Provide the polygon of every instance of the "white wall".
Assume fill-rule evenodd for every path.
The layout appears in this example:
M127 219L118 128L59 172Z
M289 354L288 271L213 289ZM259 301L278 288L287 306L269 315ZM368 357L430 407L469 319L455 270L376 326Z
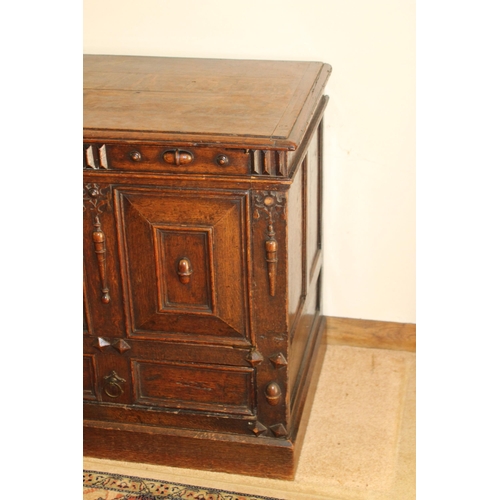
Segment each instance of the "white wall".
M251 2L238 0L84 0L84 53L295 60L315 60L329 63L334 69L325 93L331 97L325 116L325 216L324 238L325 260L323 305L325 315L415 323L415 0L255 0Z

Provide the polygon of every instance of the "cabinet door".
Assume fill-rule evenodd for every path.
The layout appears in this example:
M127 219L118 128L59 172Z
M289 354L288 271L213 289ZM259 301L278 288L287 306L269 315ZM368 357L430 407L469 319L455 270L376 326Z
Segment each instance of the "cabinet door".
M120 242L132 336L143 338L164 338L169 340L203 342L238 345L249 345L247 274L248 265L247 261L246 226L248 196L247 192L229 191L205 191L140 188L120 188L116 190L119 214Z

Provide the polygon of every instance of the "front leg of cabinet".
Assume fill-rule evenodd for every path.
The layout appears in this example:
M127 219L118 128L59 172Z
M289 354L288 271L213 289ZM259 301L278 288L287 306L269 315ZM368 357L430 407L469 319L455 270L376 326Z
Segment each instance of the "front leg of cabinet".
M101 224L98 216L95 216L94 225L95 229L92 234L94 244L94 248L97 258L100 277L101 285L101 291L102 293L101 300L104 304L108 304L110 301L109 289L107 283L106 254L105 239L105 235L101 228Z

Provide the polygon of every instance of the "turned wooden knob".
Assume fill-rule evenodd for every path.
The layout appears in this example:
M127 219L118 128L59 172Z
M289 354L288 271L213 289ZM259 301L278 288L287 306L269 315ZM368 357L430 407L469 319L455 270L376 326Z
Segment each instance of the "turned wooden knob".
M191 274L193 273L193 270L190 262L188 258L186 257L184 258L183 258L179 261L178 266L177 272L181 283L185 284L189 283Z
M163 154L163 158L166 163L178 166L188 164L192 162L194 158L193 154L188 151L179 150L171 150L167 151Z
M268 403L273 406L278 404L280 400L282 392L280 387L276 382L272 382L266 387L265 394Z
M138 162L139 161L142 159L142 156L140 152L138 151L132 151L130 154L130 158L134 161Z
M221 166L225 166L229 164L229 158L225 155L218 155L216 159L217 164Z

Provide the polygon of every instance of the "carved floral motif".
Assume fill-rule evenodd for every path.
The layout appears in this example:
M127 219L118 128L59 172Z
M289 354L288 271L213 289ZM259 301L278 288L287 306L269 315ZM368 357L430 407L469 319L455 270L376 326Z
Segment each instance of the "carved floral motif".
M109 187L105 188L101 188L99 184L93 183L85 183L83 189L83 210L86 211L88 206L90 211L100 214L105 210L111 209L111 191Z

